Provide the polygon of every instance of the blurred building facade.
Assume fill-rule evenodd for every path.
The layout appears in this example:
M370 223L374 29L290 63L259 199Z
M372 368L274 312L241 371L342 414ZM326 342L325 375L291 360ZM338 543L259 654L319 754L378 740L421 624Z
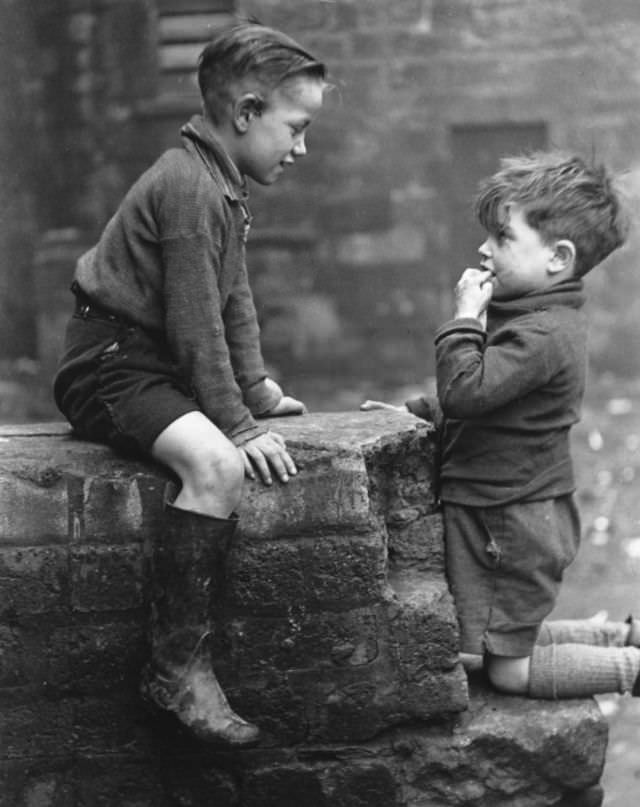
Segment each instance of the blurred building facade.
M0 0L0 100L4 112L0 119L0 357L42 356L48 365L54 360L74 257L95 239L132 181L166 148L177 143L179 126L200 108L193 72L197 57L210 32L239 13L286 30L328 63L332 85L325 109L308 134L309 156L275 186L250 189L254 219L249 258L260 313L267 359L286 376L298 371L380 373L396 383L422 378L431 372L430 336L449 310L451 286L464 267L473 264L480 233L470 214L470 199L479 178L496 168L499 155L533 147L557 146L601 158L620 170L640 161L640 5L634 0L457 0L129 0Z

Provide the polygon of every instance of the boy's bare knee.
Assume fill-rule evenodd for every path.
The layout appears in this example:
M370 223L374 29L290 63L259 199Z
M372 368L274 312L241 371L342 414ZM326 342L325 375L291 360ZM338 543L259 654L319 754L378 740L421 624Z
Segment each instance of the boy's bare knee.
M523 695L528 693L529 681L529 657L514 658L488 655L485 663L487 674L493 686L498 690L507 694Z
M205 495L208 490L217 497L222 493L228 498L237 498L238 505L242 494L244 475L244 464L240 451L230 443L223 451L218 447L201 459L197 484Z

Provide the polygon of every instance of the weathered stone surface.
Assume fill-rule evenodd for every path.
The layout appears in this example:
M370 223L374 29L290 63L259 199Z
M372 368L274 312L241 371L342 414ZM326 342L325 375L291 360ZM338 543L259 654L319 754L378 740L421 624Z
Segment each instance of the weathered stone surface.
M492 696L477 686L471 699L457 653L457 621L444 576L442 522L433 491L434 450L431 426L408 415L381 412L316 415L274 421L272 427L284 434L301 472L288 486L248 484L238 534L229 557L227 598L214 638L217 672L234 708L259 724L264 734L259 748L235 753L200 746L171 724L145 714L137 697L137 676L147 654L148 554L162 521L163 498L175 491L175 480L156 465L123 460L107 448L77 441L62 424L0 428L0 485L13 494L0 502L0 807L171 807L179 805L230 807L297 807L302 803L332 807L450 807L473 803L499 806L567 805L599 781L607 727L593 702L544 703Z
M294 807L302 802L325 807L460 807L464 805L505 807L598 807L602 795L596 784L601 773L606 745L607 727L594 701L543 702L495 695L479 683L474 685L468 711L450 722L396 728L369 742L356 744L309 744L257 754L245 754L243 770L238 777L232 755L218 754L198 759L183 756L189 747L180 742L167 744L160 753L174 754L177 763L190 759L189 790L182 781L180 793L198 805L210 782L225 782L223 804L268 807Z

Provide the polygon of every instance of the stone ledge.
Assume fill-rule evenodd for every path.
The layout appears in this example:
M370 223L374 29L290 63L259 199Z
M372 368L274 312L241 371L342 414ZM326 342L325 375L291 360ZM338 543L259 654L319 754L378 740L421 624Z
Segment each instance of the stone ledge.
M171 727L151 721L137 699L137 676L147 652L145 628L148 599L148 552L162 519L162 497L174 481L158 466L125 460L104 447L74 440L65 424L0 427L0 691L2 803L32 807L31 793L45 793L38 807L75 807L77 803L143 807L214 804L218 807L282 807L305 802L307 807L436 807L471 803L512 806L598 804L596 790L606 746L607 726L593 701L550 703L499 697L473 683L471 700L457 655L457 626L444 575L441 520L433 489L433 427L408 415L389 413L347 413L274 420L272 426L284 434L301 471L289 486L248 484L238 534L229 561L229 600L219 643L218 670L232 703L264 730L262 746L250 751L231 753L202 748Z

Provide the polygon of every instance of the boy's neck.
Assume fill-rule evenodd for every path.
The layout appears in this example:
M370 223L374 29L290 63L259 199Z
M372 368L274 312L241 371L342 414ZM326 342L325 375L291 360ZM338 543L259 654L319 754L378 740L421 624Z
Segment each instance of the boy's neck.
M234 165L239 174L238 162L235 153L235 138L230 126L224 124L216 124L208 115L205 110L202 115L203 119L211 133L223 149L226 155Z

